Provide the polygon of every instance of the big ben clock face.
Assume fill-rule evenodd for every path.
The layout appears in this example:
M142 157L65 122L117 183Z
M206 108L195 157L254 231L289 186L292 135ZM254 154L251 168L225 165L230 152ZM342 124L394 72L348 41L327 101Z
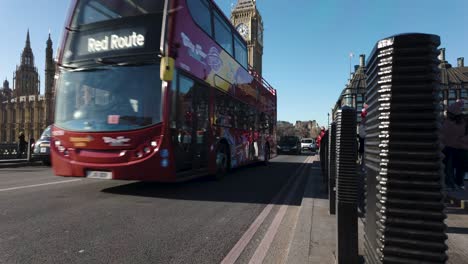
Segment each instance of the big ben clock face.
M243 23L240 23L236 28L237 30L241 35L244 39L247 39L249 34L249 29L247 25Z

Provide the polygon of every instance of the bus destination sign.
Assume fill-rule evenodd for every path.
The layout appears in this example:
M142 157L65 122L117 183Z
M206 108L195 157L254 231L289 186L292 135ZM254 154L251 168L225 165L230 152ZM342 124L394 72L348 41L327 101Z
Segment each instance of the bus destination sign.
M145 43L145 36L136 32L132 32L132 34L123 36L116 34L107 35L102 38L88 37L87 44L87 49L89 53L103 52L115 50L122 50L134 48L144 47Z

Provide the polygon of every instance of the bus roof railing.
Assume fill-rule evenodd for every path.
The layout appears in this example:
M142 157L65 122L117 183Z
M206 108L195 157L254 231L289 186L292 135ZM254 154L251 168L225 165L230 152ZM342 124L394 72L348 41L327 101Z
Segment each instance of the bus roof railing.
M276 89L275 89L262 77L249 65L249 72L258 82L262 84L262 86L266 88L270 93L276 96Z

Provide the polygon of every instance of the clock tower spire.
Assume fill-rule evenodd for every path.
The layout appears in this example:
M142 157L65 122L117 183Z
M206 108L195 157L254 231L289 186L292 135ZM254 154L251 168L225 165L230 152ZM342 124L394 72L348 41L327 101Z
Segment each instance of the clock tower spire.
M232 23L247 42L248 50L248 63L261 77L262 73L263 39L263 23L262 18L256 6L256 0L238 0L231 14L231 21Z

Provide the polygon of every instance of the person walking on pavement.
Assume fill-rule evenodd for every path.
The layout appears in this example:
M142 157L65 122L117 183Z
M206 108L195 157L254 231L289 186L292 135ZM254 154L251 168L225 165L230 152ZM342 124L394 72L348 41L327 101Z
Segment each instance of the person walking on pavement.
M17 157L20 158L21 158L22 154L26 151L26 147L27 141L26 143L25 137L23 132L20 132L18 138L18 150Z
M443 152L445 156L444 162L445 168L445 180L446 186L449 190L454 189L464 189L464 168L463 159L464 151L468 150L468 137L466 134L466 124L462 114L463 105L463 101L459 100L457 102L449 106L447 112L447 116L443 123L441 130L441 141L444 147Z
M324 128L322 125L321 130L319 134L316 139L316 147L320 149L320 145L323 135L324 137L325 131L325 126Z

